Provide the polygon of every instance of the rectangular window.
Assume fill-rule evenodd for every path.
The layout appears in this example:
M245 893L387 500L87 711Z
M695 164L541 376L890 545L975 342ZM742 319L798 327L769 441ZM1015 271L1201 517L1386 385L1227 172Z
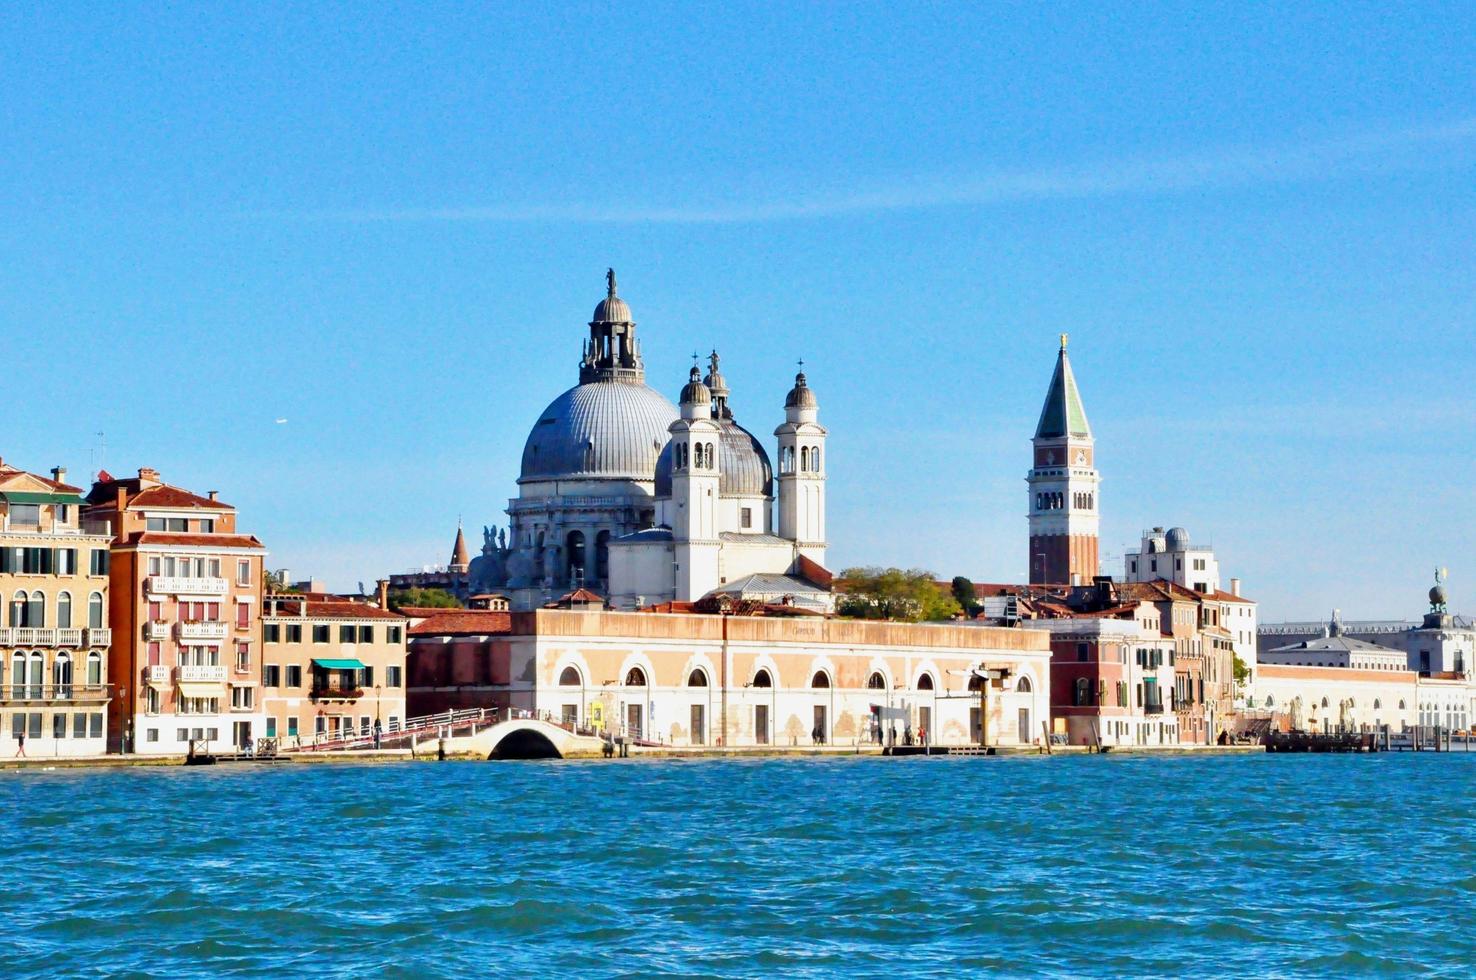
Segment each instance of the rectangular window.
M57 549L57 566L56 573L60 575L76 575L76 559L77 551L73 548Z
M250 647L248 642L238 642L236 645L236 656L235 669L239 672L244 672L249 670L250 664Z
M265 722L266 730L265 734L267 738L275 738L277 734L277 725L275 717L268 717Z
M201 519L199 522L199 529L201 533L214 533L215 529L215 519Z
M747 507L741 508L740 523L741 528L748 529L752 527L752 509Z
M354 643L356 639L356 631L354 627L349 625L341 625L339 631L339 643Z
M104 576L108 574L109 564L109 552L105 549L90 549L89 574L93 576Z
M166 530L165 518L155 517L146 517L146 530L153 532L162 532Z
M286 686L296 688L302 687L302 667L299 665L288 665L286 669Z
M1087 643L1077 643L1077 658L1079 662L1087 662L1089 649Z
M247 603L237 603L235 621L237 628L242 629L249 628L250 622L250 605Z
M298 737L299 731L298 718L294 716L287 718L287 735L290 737Z
M179 728L177 731L177 740L182 743L189 741L189 730L186 728Z
M280 686L281 667L277 665L264 665L263 670L263 686L275 688Z
M236 581L239 586L248 586L251 584L250 571L250 561L243 559L237 561L237 570Z
M388 731L393 732L399 731L400 727L400 716L390 715L388 719Z
M400 687L402 684L402 668L398 666L386 666L386 677L385 682L387 687Z
M330 640L330 627L325 624L314 624L312 632L312 642L316 644L327 644Z
M52 736L55 739L65 739L67 732L66 715L63 713L57 713L53 715Z
M326 731L326 717L320 714L315 718L315 733L322 736Z
M172 517L166 519L166 531L173 533L184 533L188 531L188 522L186 518L180 518Z
M271 623L264 626L264 641L267 643L276 643L280 642L280 624Z
M148 728L145 733L145 741L149 743L157 743L159 740L159 730L156 728Z
M89 733L91 738L101 738L103 734L103 726L104 716L102 712L90 713L90 718Z
M366 689L374 687L374 666L366 666L362 672L362 681L359 686Z
M231 704L233 709L250 709L253 704L252 693L253 689L249 687L232 687L232 700Z
M363 734L368 734L371 729L371 719L367 716L360 716L360 732Z
M387 642L394 644L399 644L402 640L402 628L398 626L389 626L387 629Z
M373 627L367 625L359 627L359 642L367 644L374 642L373 635Z
M74 713L73 720L73 736L76 738L82 738L86 736L87 728L86 721L87 717L86 713Z
M289 643L298 644L302 642L303 633L301 624L289 624L287 628L287 639Z

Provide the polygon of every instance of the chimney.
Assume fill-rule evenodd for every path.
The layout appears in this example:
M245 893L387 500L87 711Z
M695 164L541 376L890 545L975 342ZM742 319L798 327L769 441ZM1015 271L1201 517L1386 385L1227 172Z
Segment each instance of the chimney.
M156 484L160 482L158 471L152 468L146 467L140 467L138 470L138 476L141 488L148 483Z
M381 609L388 610L389 606L388 603L389 579L381 579L377 581L377 588L378 604Z
M208 499L212 501L218 501L219 490L208 490L207 495Z
M52 479L58 483L65 483L67 471L64 467L58 466L51 469Z
M1241 596L1241 578L1231 578L1230 582L1231 588L1231 594L1237 597Z

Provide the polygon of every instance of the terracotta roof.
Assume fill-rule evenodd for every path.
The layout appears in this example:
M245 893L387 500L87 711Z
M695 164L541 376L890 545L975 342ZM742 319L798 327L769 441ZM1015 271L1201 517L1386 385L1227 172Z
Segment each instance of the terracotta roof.
M175 545L196 547L249 548L264 549L264 545L252 535L241 535L153 532L132 532L119 546L156 545Z
M586 588L582 587L561 597L559 601L582 602L599 602L603 603L605 601L603 597Z
M510 634L512 630L511 613L504 611L476 610L442 610L410 627L409 636L417 637L499 634Z
M122 480L103 479L109 475L102 471L87 498L89 503L99 505L106 504L116 499L116 492L120 487L129 494L127 505L130 509L138 507L195 508L214 510L234 510L231 506L223 502L198 495L184 489L164 484L156 485L140 489L140 479L136 477Z
M1217 590L1207 594L1207 597L1220 601L1248 604L1255 604L1255 600L1250 599L1220 590Z
M4 483L17 477L27 476L59 492L81 494L81 489L51 479L43 475L19 469L8 464L0 464L0 483Z
M329 600L323 601L309 600L307 603L306 618L353 618L404 621L406 617L374 605L343 600Z
M402 616L414 619L424 619L438 615L463 611L460 607L429 607L401 606L397 610Z

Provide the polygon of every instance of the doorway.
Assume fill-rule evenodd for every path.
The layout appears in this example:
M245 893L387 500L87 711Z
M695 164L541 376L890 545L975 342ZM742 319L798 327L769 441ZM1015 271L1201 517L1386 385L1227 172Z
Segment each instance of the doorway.
M690 740L693 745L705 745L705 706L701 704L691 705L690 718L691 731Z
M825 744L828 735L827 716L827 709L825 705L815 705L813 713L814 723L812 734L816 744Z
M931 706L920 706L918 710L918 716L919 720L918 725L920 738L927 744L931 744L932 740L931 723Z
M769 727L769 705L755 705L754 714L754 732L756 744L765 745L770 744Z
M643 738L642 725L642 705L635 703L627 704L626 715L626 724L627 734L635 738Z
M236 749L243 751L249 749L251 745L251 726L250 722L238 721L233 724L234 732L234 736L233 743Z
M1019 739L1022 744L1028 744L1032 741L1032 736L1030 728L1030 709L1021 707L1018 711L1018 721Z

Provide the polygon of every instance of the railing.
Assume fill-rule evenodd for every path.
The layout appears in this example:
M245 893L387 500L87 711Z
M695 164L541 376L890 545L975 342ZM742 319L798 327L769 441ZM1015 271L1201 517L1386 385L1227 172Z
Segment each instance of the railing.
M364 690L360 688L316 688L311 690L309 696L311 701L356 700L364 696Z
M1153 715L1162 714L1164 710L1164 706L1163 702L1145 703L1144 710L1145 715Z
M87 627L86 645L96 647L107 647L111 646L111 628L95 628Z
M83 632L81 628L58 628L56 631L56 642L58 646L81 647L83 642Z
M36 646L52 646L56 644L56 630L48 628L15 627L11 629L13 645Z
M148 578L146 583L148 591L155 594L223 595L228 591L229 585L225 579L175 576L163 576L155 575Z
M147 665L144 669L144 673L145 683L167 683L170 678L170 669L168 666L155 664L156 665Z
M216 665L180 665L177 669L179 682L221 682L225 680L226 670L224 666Z
M170 629L167 623L154 621L145 623L143 630L145 639L152 641L159 641L168 640Z
M86 701L93 702L108 699L108 685L77 684L47 685L25 684L8 684L0 685L0 700L19 701Z
M382 729L377 745L372 729L335 735L324 733L306 736L288 736L281 740L280 749L284 751L344 751L373 749L391 743L404 743L423 736L455 733L472 734L499 721L499 711L495 707L454 711L408 719L395 730Z
M218 640L225 639L228 634L228 625L223 622L213 622L202 621L198 622L181 622L176 625L176 630L179 640Z

